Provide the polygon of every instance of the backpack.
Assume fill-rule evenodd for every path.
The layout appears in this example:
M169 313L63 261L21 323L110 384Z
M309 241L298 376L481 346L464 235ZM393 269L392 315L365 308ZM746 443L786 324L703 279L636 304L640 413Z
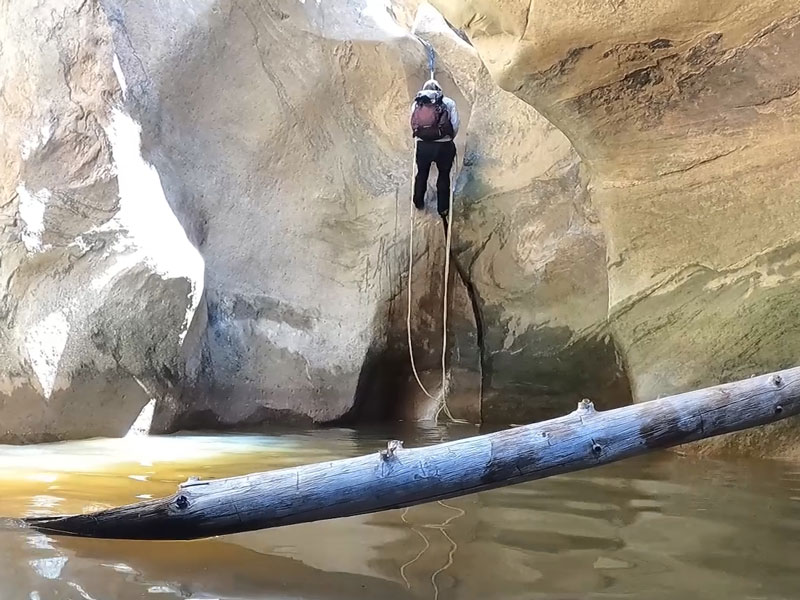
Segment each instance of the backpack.
M452 137L454 133L449 113L440 94L433 102L426 94L417 94L411 117L411 126L414 136L423 141L435 141L447 136Z

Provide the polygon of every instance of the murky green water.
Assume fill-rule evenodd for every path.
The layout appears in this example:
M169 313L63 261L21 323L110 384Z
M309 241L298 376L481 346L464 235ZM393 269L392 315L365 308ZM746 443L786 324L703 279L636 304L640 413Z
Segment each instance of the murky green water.
M720 462L662 454L583 472L410 509L195 542L127 542L48 537L10 524L0 526L0 600L109 600L189 598L220 599L373 599L434 598L449 599L793 599L800 598L800 464L762 461ZM274 435L177 436L77 442L31 447L0 447L0 516L12 517L81 511L170 493L189 476L218 477L376 451L390 438L404 439L409 447L477 433L473 428L432 428L385 432L327 431Z

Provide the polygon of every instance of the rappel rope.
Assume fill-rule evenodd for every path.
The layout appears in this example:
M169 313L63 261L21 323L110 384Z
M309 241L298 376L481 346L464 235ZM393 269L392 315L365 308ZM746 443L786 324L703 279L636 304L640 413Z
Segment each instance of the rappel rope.
M413 200L414 188L414 179L416 175L416 160L417 140L415 139L412 161L412 177L409 228L409 251L408 270L407 293L407 337L410 361L412 371L418 385L424 394L430 399L435 400L434 396L430 394L422 383L416 368L412 343L411 321L412 311L412 277L414 246L414 214L415 208Z
M442 411L453 422L466 422L466 421L454 418L447 404L446 398L448 389L448 374L446 366L447 348L448 287L450 263L450 253L452 234L454 183L451 169L450 181L449 202L446 233L446 247L443 292L443 326L441 364L442 372L441 387L437 396L432 395L424 386L417 370L414 357L411 327L412 305L412 277L414 261L414 233L415 209L413 201L413 182L416 175L416 156L417 140L415 140L412 168L412 194L410 206L409 237L409 258L407 290L407 337L410 363L414 377L421 391L430 399L436 401L438 406L434 417L437 421ZM456 162L454 158L454 167Z
M432 45L425 40L414 34L416 38L423 46L426 50L428 58L429 79L434 79L435 71L435 51Z
M414 260L414 233L415 209L413 201L414 183L416 172L416 153L418 141L415 139L411 173L411 194L409 232L409 250L407 296L407 338L410 362L414 377L420 389L428 398L437 402L437 409L433 419L437 420L442 412L453 422L467 422L454 418L447 404L446 399L449 386L448 375L446 366L447 346L448 290L452 231L454 186L453 168L451 169L449 199L446 234L446 248L443 293L443 325L441 362L442 374L441 387L437 396L432 395L424 386L417 370L414 357L411 327L412 305L412 275ZM434 80L435 72L435 50L430 43L415 35L417 39L426 49L428 58L429 78ZM454 157L453 167L457 164Z
M455 422L456 420L451 413L447 404L446 399L449 386L448 382L446 366L447 344L448 291L453 215L454 179L453 173L455 172L457 154L456 152L451 170L449 192L449 199L447 219L445 263L443 290L442 345L441 367L442 371L441 400L435 418L437 420L442 411L451 421Z

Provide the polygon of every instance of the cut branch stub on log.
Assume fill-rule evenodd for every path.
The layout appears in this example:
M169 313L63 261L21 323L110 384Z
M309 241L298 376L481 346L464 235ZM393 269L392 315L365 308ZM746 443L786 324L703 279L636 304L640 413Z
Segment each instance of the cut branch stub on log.
M780 372L599 413L589 401L582 401L575 412L549 421L427 447L407 449L400 442L390 443L386 450L365 456L216 480L185 482L174 496L83 515L26 519L26 523L48 533L89 537L136 539L193 539L362 514L426 503L596 466L656 450L772 422L800 413L800 367Z

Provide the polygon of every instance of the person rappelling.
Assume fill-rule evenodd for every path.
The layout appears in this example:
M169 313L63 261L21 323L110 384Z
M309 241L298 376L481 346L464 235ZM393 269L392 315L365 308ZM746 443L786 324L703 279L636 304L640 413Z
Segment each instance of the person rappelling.
M434 78L435 54L432 47L421 39L428 52L430 76L416 96L411 107L411 127L415 145L415 155L416 175L414 179L412 198L413 206L409 207L410 212L408 284L407 326L408 347L412 373L419 387L425 395L436 403L436 419L442 411L452 422L462 422L451 414L446 399L449 387L449 376L447 368L447 348L448 289L453 219L448 217L452 210L453 198L451 175L457 152L454 140L459 128L459 117L455 102L443 94L441 86ZM412 277L414 254L414 209L423 210L431 164L437 165L437 209L445 229L445 256L443 290L441 379L441 386L436 396L427 390L421 380L415 364L412 337Z
M450 175L456 155L456 148L454 140L459 128L459 117L455 102L443 94L441 86L435 79L429 79L417 94L413 102L411 112L411 126L416 145L415 159L417 171L414 183L413 202L415 207L420 210L424 210L424 198L427 187L431 164L435 163L438 171L437 184L437 211L445 222L449 213L450 193Z

